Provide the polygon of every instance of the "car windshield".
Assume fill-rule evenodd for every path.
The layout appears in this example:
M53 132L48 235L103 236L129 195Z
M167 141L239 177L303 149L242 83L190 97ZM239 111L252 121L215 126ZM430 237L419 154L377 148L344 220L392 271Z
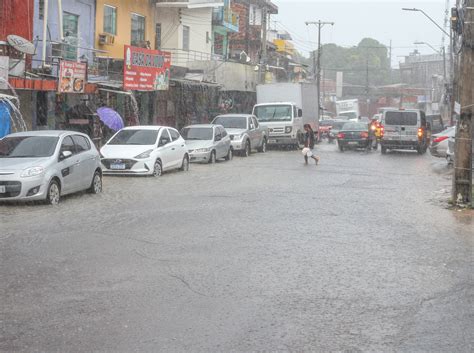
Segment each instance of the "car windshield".
M112 140L107 143L110 145L154 145L156 142L159 130L151 130L129 129L125 129L127 130L122 130L115 135Z
M0 158L34 158L49 157L53 155L56 148L59 138L54 136L9 136L11 137L6 137L0 140Z
M260 122L286 121L291 121L292 119L291 112L292 110L290 105L272 105L270 106L257 106L255 109L255 114Z
M332 129L335 130L340 130L344 125L344 124L348 123L345 121L334 121L332 124Z
M352 119L357 119L358 117L356 113L357 112L341 112L339 115L339 117L343 118Z
M319 126L332 126L334 122L333 120L322 120L319 122Z
M412 126L416 126L418 122L418 114L415 112L390 111L389 111L385 113L385 125L399 125Z
M212 140L213 138L213 129L211 128L189 127L188 128L184 128L181 132L182 137L186 140Z
M349 131L367 131L368 129L368 125L365 123L360 123L350 122L344 124L342 130Z
M214 120L213 124L216 124L224 126L224 128L229 129L247 129L247 118L245 117L231 116L225 116L227 117L220 116L222 117L218 117Z

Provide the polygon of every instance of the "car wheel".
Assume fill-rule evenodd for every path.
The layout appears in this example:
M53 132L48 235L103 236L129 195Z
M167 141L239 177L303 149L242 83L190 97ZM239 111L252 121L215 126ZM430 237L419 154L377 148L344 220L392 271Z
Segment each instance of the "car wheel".
M183 158L182 165L180 169L182 171L189 171L189 158L186 154Z
M59 184L56 180L52 180L49 185L48 187L46 200L48 204L53 205L58 205L60 200L60 188Z
M385 146L381 146L381 152L383 155L387 153L387 148Z
M153 177L160 177L162 174L162 166L160 161L158 160L156 160L154 165L153 172Z
M97 170L94 174L91 184L91 185L88 191L93 194L98 194L102 192L102 177L100 172L98 171Z
M303 133L299 132L297 136L298 142L295 146L296 148L296 150L301 149L303 149L305 146L305 138Z
M210 156L209 163L210 164L215 164L216 162L216 152L214 151L212 151Z
M232 160L233 158L233 150L234 149L230 148L229 149L227 156L224 158L228 161Z
M250 141L247 140L245 146L245 148L243 152L243 156L245 157L249 157L251 153L251 150Z
M264 153L266 152L267 148L267 140L265 137L262 142L262 146L259 148L259 152Z

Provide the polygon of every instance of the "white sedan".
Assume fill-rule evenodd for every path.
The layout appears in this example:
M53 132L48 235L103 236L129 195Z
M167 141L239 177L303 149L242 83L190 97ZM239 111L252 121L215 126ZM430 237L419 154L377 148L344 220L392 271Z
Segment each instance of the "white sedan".
M185 141L176 129L168 127L156 126L134 126L124 128L115 134L101 149L101 160L104 174L137 175L149 175L157 177L161 175L164 171L168 171L174 169L180 169L186 172L189 168L189 158L186 146Z

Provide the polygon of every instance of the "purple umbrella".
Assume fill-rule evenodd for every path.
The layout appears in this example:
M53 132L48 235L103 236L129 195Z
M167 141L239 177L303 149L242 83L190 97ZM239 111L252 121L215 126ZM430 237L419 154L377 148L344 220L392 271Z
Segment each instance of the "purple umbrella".
M110 108L106 107L102 107L98 109L97 110L97 114L98 114L101 121L112 130L117 131L123 128L124 127L124 123L122 118L119 114L119 113Z

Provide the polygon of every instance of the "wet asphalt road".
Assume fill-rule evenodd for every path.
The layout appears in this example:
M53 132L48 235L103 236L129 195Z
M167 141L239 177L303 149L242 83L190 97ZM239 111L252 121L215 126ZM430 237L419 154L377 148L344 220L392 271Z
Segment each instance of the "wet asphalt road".
M473 271L474 225L472 213L446 210L445 202L449 196L450 181L443 162L428 155L400 153L383 156L379 153L338 152L335 145L324 144L318 147L322 160L319 166L303 166L301 152L273 151L214 165L192 165L189 173L168 173L159 179L107 177L104 182L104 194L97 196L85 194L65 198L59 207L19 205L0 205L0 294L0 352L242 352L265 351L471 352L474 348Z

